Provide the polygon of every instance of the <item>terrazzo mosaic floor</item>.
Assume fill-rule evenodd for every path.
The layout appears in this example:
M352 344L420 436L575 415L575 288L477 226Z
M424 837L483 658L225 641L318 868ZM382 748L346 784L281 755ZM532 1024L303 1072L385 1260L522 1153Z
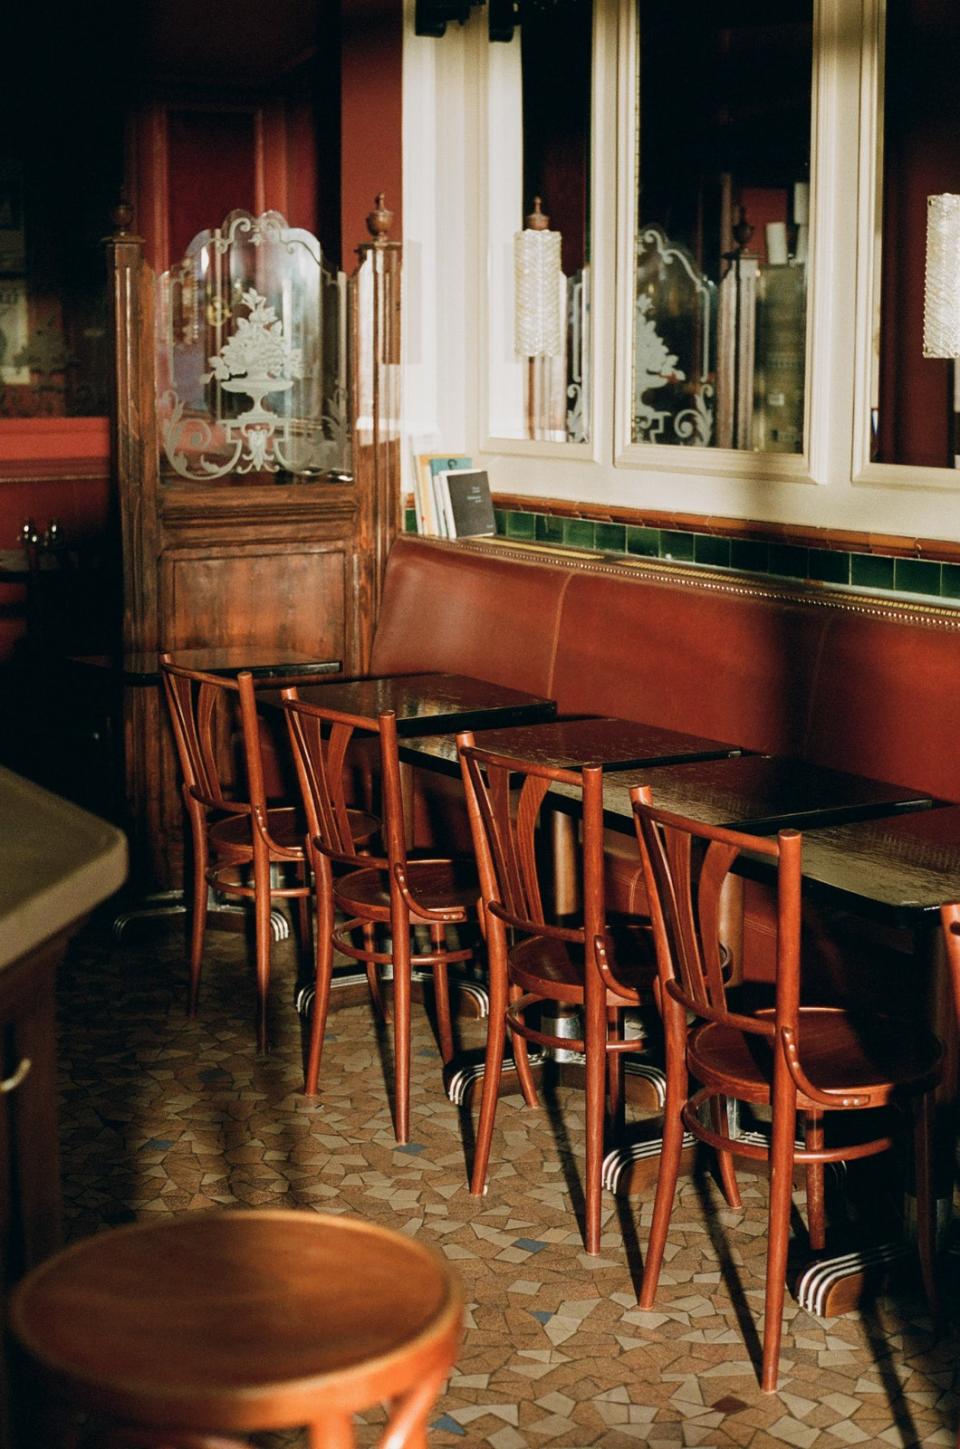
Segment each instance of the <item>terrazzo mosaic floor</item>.
M528 1111L517 1096L500 1103L489 1192L478 1201L464 1187L469 1118L442 1095L437 1051L424 1011L415 1005L411 1144L396 1148L384 1082L390 1050L365 1003L332 1015L317 1102L301 1096L300 1022L293 1009L294 967L290 942L275 947L270 1056L258 1059L253 1048L252 984L242 936L212 934L199 1020L186 1019L182 934L157 928L116 943L106 922L92 924L75 942L61 975L62 1121L66 1227L69 1238L153 1214L233 1206L280 1206L360 1214L435 1244L462 1276L469 1306L465 1339L455 1372L434 1411L431 1445L539 1446L718 1446L955 1445L960 1389L956 1303L952 1331L935 1338L922 1303L908 1292L839 1319L815 1319L788 1300L780 1391L761 1394L754 1365L762 1304L765 1182L743 1179L744 1213L727 1211L708 1176L688 1181L680 1193L656 1312L638 1312L635 1296L652 1201L606 1199L602 1257L585 1256L570 1199L583 1140L582 1102L575 1090L561 1087L544 1110ZM375 1442L377 1413L358 1426L359 1444ZM262 1439L274 1449L302 1443L293 1433ZM467 1022L461 1032L467 1043L482 1040L482 1023Z

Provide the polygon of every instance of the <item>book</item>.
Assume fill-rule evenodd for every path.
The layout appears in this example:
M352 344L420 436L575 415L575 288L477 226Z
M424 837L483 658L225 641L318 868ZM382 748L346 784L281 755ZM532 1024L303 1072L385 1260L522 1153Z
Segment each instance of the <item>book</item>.
M472 459L466 456L426 452L414 454L414 500L419 534L427 536L445 536L443 529L444 520L439 509L435 484L435 475L438 471L472 467Z
M446 502L446 491L440 478L443 473L472 468L472 459L464 455L437 455L430 459L429 466L437 526L437 534L441 537L451 537L447 525Z
M495 534L495 518L487 470L468 468L442 471L437 475L443 491L443 502L448 538L488 536Z

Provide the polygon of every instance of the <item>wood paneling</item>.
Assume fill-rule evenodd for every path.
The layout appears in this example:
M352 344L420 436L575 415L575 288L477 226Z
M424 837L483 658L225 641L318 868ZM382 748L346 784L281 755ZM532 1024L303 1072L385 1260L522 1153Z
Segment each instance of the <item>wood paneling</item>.
M300 651L322 657L343 659L351 633L347 616L350 563L345 538L330 545L315 543L295 552L288 544L170 548L161 564L161 615L167 622L165 645L173 649L224 645Z

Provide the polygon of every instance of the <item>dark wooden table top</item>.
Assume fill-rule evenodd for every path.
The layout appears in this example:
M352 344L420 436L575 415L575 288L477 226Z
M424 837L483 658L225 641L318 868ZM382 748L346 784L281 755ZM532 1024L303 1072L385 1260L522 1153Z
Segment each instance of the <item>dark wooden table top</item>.
M396 713L398 734L407 736L470 729L483 729L487 723L509 725L552 719L557 708L554 701L467 676L438 674L394 675L333 681L299 687L300 697L305 701L346 713L371 718L391 710ZM261 696L265 704L280 704L280 694L267 690Z
M804 832L802 873L813 890L825 892L831 900L896 925L912 928L935 916L942 903L960 900L960 805L948 805L922 811Z
M604 780L604 805L608 823L615 828L633 830L629 788L636 784L650 784L655 803L665 809L712 824L724 825L764 834L791 827L801 829L927 808L932 804L930 795L888 783L811 764L802 760L776 756L744 755L736 757L609 773ZM575 793L559 784L551 789L558 798Z
M341 661L325 659L289 650L271 650L258 645L223 648L197 648L170 651L175 663L186 668L219 675L232 675L248 669L256 678L291 677L307 679L316 675L340 673ZM120 655L71 656L68 663L79 669L111 677L125 684L148 685L160 683L160 675L156 652L131 652Z
M506 756L554 768L573 767L586 763L627 767L664 765L685 760L714 758L742 753L736 746L642 723L607 717L554 720L530 725L478 730L477 746ZM460 772L455 739L450 735L407 738L401 751L405 760L452 775Z

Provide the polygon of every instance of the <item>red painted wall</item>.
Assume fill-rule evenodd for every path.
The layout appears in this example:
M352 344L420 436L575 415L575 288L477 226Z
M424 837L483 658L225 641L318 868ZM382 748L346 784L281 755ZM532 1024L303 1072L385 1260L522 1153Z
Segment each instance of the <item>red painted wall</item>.
M395 213L390 239L402 240L402 0L342 0L341 15L342 66L341 71L341 211L342 267L350 272L355 248L370 237L365 223L377 193L384 192L387 207Z

